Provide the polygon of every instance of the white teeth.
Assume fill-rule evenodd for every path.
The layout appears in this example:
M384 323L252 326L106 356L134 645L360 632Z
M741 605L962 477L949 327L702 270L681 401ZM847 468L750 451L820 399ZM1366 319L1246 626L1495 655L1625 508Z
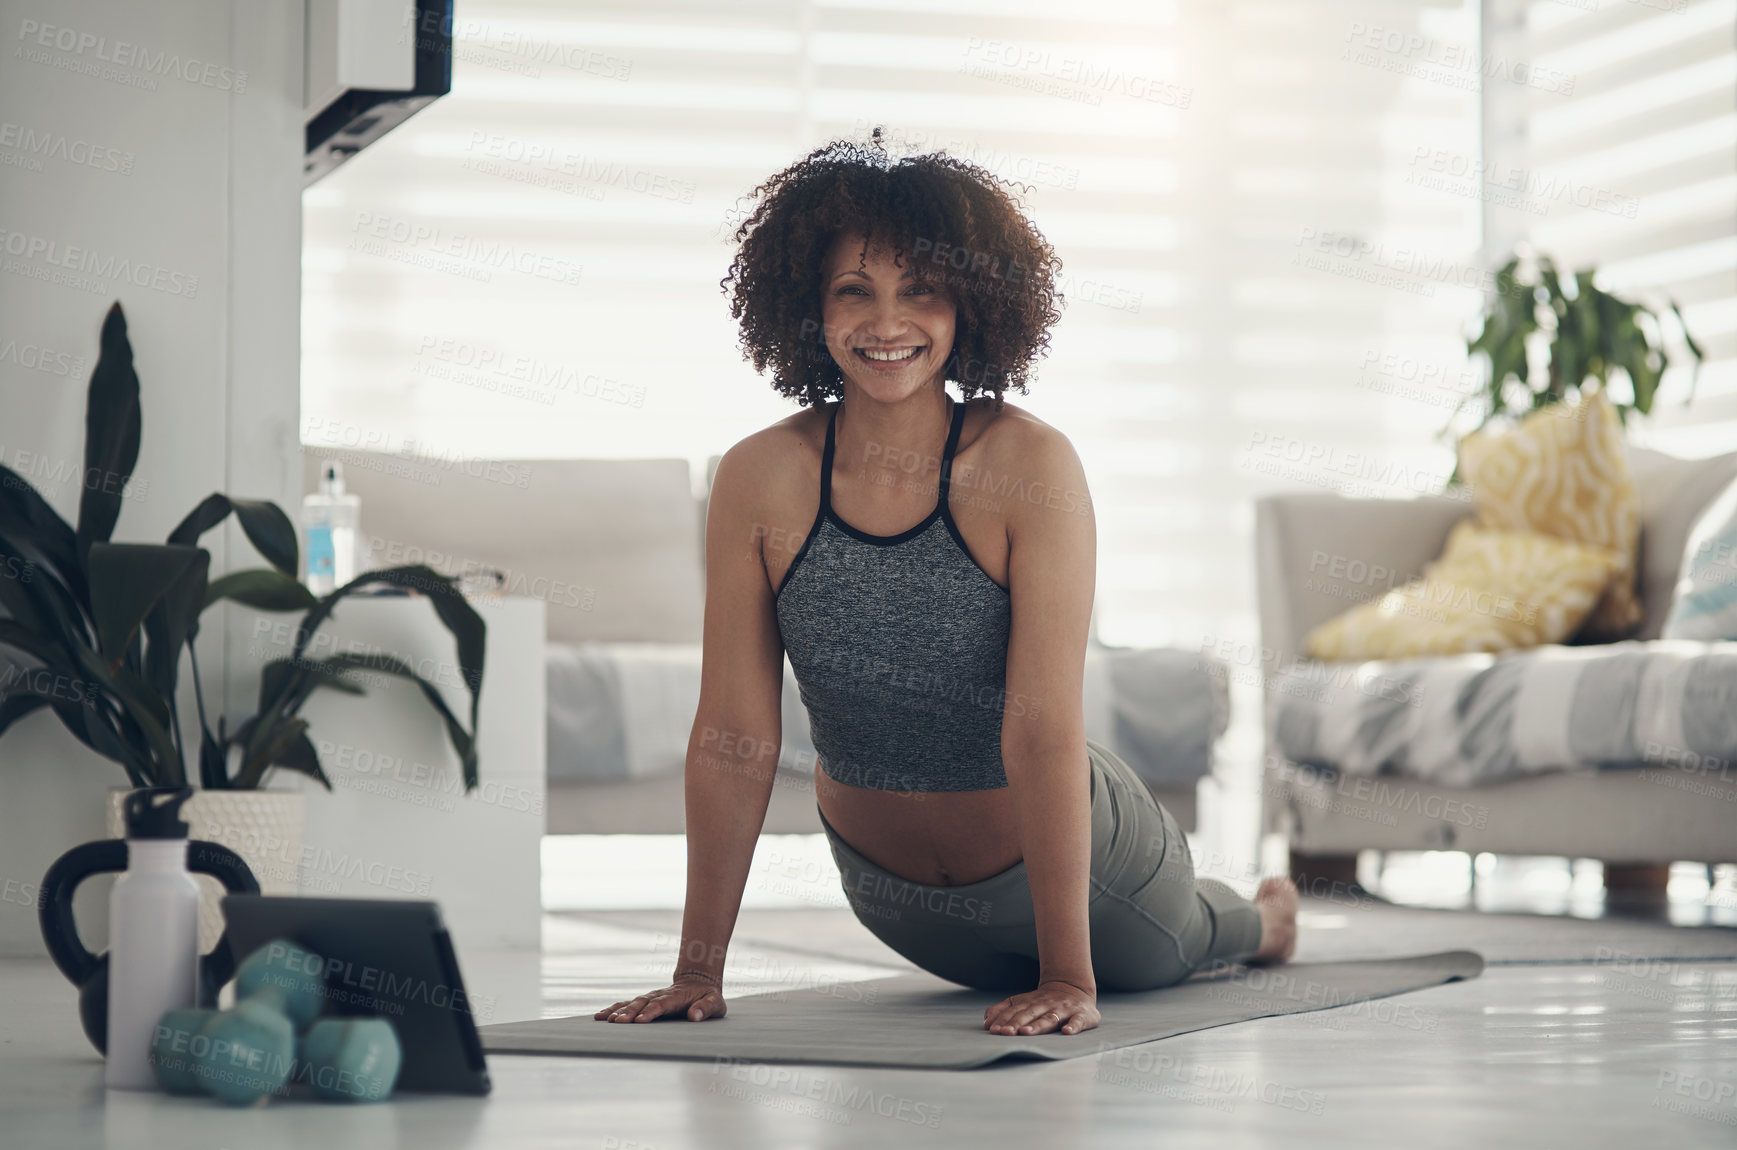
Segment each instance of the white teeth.
M867 358L879 361L894 361L912 358L920 352L921 348L912 348L902 351L884 351L872 349L859 349Z

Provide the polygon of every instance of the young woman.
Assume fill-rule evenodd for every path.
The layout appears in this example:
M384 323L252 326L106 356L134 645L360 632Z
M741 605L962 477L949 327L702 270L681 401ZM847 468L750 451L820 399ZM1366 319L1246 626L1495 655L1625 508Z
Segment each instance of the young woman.
M1059 260L996 176L942 153L894 159L875 144L822 147L756 189L757 207L736 232L739 249L726 281L746 356L805 409L737 443L719 462L709 504L702 682L685 779L688 880L682 946L671 985L597 1012L612 1023L722 1017L724 959L776 774L783 658L790 655L817 748L816 800L850 904L867 928L918 966L966 986L1011 992L984 1015L993 1034L1075 1033L1098 1026L1097 991L1165 987L1212 961L1285 961L1295 947L1296 889L1285 879L1265 879L1251 904L1220 883L1195 878L1185 837L1128 765L1083 732L1083 667L1095 582L1095 524L1083 469L1067 437L1004 399L1048 348Z

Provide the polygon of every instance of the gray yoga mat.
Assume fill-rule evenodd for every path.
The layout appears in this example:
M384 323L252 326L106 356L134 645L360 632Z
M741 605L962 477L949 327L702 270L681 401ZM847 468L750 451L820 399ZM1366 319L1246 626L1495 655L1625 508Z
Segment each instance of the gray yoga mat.
M497 1024L480 1028L485 1049L492 1053L842 1064L937 1069L968 1069L1010 1059L1063 1060L1247 1020L1343 1007L1480 975L1484 964L1478 953L1461 950L1399 958L1232 968L1161 990L1100 997L1101 1026L1072 1037L1056 1034L1018 1038L989 1034L983 1027L983 1010L1006 996L961 988L922 972L862 982L832 983L785 992L734 998L725 1017L696 1024L678 1020L616 1025L583 1016Z

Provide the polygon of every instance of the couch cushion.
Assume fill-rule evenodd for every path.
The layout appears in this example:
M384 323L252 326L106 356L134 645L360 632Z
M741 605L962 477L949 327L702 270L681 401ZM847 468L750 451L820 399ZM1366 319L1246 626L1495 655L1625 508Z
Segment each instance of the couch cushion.
M1258 497L1255 503L1255 550L1260 616L1260 647L1244 661L1264 672L1282 667L1302 656L1306 633L1354 604L1374 599L1418 576L1428 564L1440 556L1453 525L1475 515L1469 492L1458 486L1449 494L1408 499L1362 499L1321 492L1276 492ZM1208 635L1207 646L1218 642Z
M304 490L314 490L321 461L332 457L343 463L347 489L361 496L361 534L372 549L376 567L422 562L448 575L496 569L505 575L503 593L546 599L549 639L699 642L703 610L703 580L699 515L686 460L469 460L306 446L304 452Z
M1215 743L1229 727L1229 669L1209 656L1168 648L1111 648L1093 644L1087 648L1085 700L1089 736L1113 749L1149 785L1160 788L1189 787L1212 771ZM1109 722L1101 722L1101 711L1110 711Z
M1737 479L1707 507L1692 532L1684 553L1681 576L1671 612L1663 629L1664 637L1674 639L1737 640Z
M1491 530L1463 520L1452 529L1442 558L1428 565L1422 577L1344 613L1311 631L1306 640L1306 652L1313 658L1338 661L1394 658L1417 655L1499 651L1563 641L1580 627L1620 564L1616 553L1534 532Z
M1626 454L1641 506L1640 566L1640 588L1646 616L1633 638L1646 639L1659 638L1672 605L1690 531L1711 502L1737 475L1737 452L1704 459L1685 459L1644 448L1628 447Z
M703 658L700 644L550 643L548 652L549 776L554 781L645 779L682 772L699 698ZM1091 647L1085 653L1082 711L1085 735L1117 753L1150 785L1160 788L1189 787L1212 771L1214 745L1228 726L1228 681L1224 666L1211 657L1182 650ZM817 758L798 684L788 659L784 661L781 703L782 731L777 763L793 775L812 773Z
M1481 520L1486 526L1511 531L1535 531L1616 552L1621 563L1585 625L1582 637L1590 640L1619 638L1633 632L1645 617L1636 589L1635 566L1641 509L1622 449L1622 430L1615 409L1601 389L1590 389L1575 403L1559 402L1528 414L1508 429L1489 429L1466 436L1459 445L1459 474L1470 487Z

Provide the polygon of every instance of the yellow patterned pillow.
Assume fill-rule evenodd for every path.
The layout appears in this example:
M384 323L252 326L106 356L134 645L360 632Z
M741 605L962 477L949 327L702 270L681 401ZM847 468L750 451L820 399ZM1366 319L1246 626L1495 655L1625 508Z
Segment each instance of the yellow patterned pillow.
M1609 585L1584 625L1583 639L1608 640L1623 637L1641 621L1644 612L1635 590L1635 560L1639 528L1639 504L1622 450L1622 432L1616 412L1600 388L1583 393L1579 403L1557 403L1527 415L1507 431L1475 433L1462 439L1459 449L1459 475L1470 489L1482 525L1495 529L1537 532L1615 552L1620 560Z
M1451 532L1442 558L1426 566L1421 577L1373 601L1354 608L1311 630L1304 645L1310 657L1328 661L1357 661L1427 655L1501 651L1564 641L1584 622L1619 563L1616 553L1532 532L1494 531L1464 519Z

